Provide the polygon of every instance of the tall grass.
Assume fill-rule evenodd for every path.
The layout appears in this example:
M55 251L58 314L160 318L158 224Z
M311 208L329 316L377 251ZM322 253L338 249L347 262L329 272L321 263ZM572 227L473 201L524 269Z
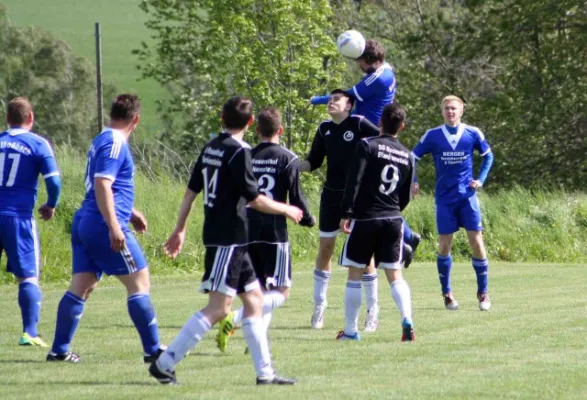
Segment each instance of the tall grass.
M517 187L510 190L491 194L481 193L480 198L484 216L485 238L490 260L518 262L578 262L587 261L587 194L576 193L536 191L532 192ZM186 184L167 174L150 170L148 175L139 170L136 174L136 207L144 213L149 223L148 234L138 235L153 274L174 273L188 273L203 266L204 247L201 242L203 215L200 199L196 201L190 221L187 239L182 255L176 260L167 259L161 251L161 245L174 227L178 210ZM43 281L68 280L71 270L70 230L73 214L80 204L84 196L83 176L85 169L85 156L62 146L56 151L63 178L63 191L57 215L52 221L38 223L41 236L43 268ZM437 248L433 199L431 195L425 194L411 202L406 213L406 218L414 231L421 233L424 239L418 251L417 261L434 261ZM289 227L294 261L312 262L315 256L318 242L318 228L309 229L293 225ZM455 235L453 246L453 258L463 261L471 257L465 233L461 231ZM317 216L319 192L308 193L313 211ZM47 199L41 182L38 203L42 204ZM0 271L0 282L13 281L12 276ZM337 255L342 247L344 237L339 237L337 244Z

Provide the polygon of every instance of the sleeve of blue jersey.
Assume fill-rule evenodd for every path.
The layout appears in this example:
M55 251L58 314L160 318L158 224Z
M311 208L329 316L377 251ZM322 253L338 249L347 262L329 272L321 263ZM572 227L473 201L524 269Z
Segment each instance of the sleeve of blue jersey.
M479 174L478 177L478 181L480 181L482 185L484 184L487 178L489 172L492 166L494 159L493 153L492 153L490 149L483 155Z
M313 96L310 101L311 104L316 105L323 104L327 104L330 98L330 95L324 95L322 96Z
M114 182L122 165L124 159L123 152L126 144L123 140L117 139L115 136L114 140L105 143L97 149L95 157L95 163L94 178L105 178Z

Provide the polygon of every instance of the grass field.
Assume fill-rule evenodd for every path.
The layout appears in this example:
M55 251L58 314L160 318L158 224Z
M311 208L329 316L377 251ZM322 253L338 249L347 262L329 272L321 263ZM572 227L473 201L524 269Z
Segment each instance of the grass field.
M16 347L20 329L15 285L0 285L0 320L5 321L0 336L0 399L50 398L200 398L205 399L276 398L339 399L343 398L478 399L581 399L587 398L587 358L584 287L587 276L582 265L522 264L492 264L490 286L493 308L489 313L478 312L475 296L475 277L470 265L460 264L454 267L453 287L462 309L452 313L443 309L434 264L416 264L405 275L412 286L417 342L412 344L400 343L399 317L391 298L388 284L380 283L381 321L379 332L363 335L362 342L336 342L334 337L343 324L344 270L335 270L331 285L325 330L313 331L308 328L311 310L312 274L310 264L297 264L293 294L289 303L275 314L271 335L275 366L281 373L300 378L296 387L256 387L250 359L243 354L244 342L240 331L235 335L226 354L220 354L214 346L215 329L177 369L181 387L162 387L149 377L142 362L139 342L126 311L125 295L120 284L111 279L106 280L88 303L73 348L83 357L80 365L57 365L45 363L45 350ZM169 343L189 316L205 303L205 296L196 293L200 276L155 277L153 285L153 299L158 312L162 341ZM45 284L41 329L47 339L52 339L57 304L65 288L65 284Z
M103 68L104 83L114 83L122 92L133 92L139 94L143 102L142 123L140 128L146 137L154 137L162 126L156 112L156 100L164 98L168 95L166 90L153 80L139 80L140 75L136 68L138 61L136 56L131 55L132 50L139 47L142 41L151 43L150 34L144 24L148 16L138 8L139 0L74 0L0 0L0 4L7 5L8 15L12 23L19 26L35 26L54 33L70 45L76 55L85 57L95 66L95 49L94 24L99 21L102 26Z

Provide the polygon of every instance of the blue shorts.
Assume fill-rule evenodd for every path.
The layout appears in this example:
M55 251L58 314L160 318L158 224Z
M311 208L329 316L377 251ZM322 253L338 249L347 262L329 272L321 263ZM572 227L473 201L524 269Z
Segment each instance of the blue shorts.
M29 218L23 218L0 215L0 257L4 251L7 257L7 271L19 278L24 278L39 277L40 269L40 247L35 219Z
M126 240L126 247L120 252L114 252L111 248L108 228L104 220L100 216L82 215L75 213L72 225L72 244L73 274L87 272L95 273L99 280L103 272L109 275L128 275L147 267L147 263L141 248L134 235L127 227L122 227Z
M468 231L483 231L481 210L478 199L476 194L471 196L456 203L450 204L436 204L436 221L438 234L443 235L451 234L457 232L461 226Z

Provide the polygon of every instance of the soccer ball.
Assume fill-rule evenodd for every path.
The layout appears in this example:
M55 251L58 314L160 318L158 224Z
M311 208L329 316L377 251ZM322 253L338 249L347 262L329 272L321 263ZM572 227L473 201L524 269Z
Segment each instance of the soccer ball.
M365 48L365 39L361 33L355 30L347 30L340 35L337 40L337 48L340 53L344 56L350 58L355 59L361 56Z

